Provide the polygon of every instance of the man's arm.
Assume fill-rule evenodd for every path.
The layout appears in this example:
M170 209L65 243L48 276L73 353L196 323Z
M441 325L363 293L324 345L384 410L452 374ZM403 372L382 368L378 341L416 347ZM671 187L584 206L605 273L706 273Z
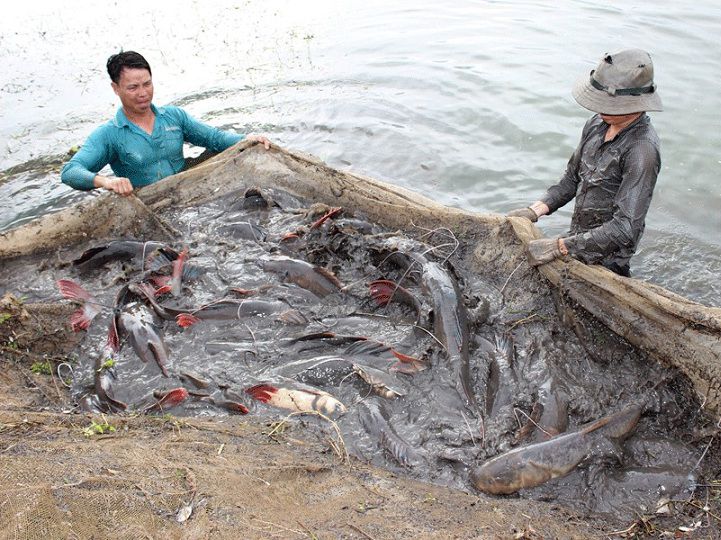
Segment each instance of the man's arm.
M587 232L566 238L562 241L570 254L581 253L596 254L600 257L610 254L620 249L634 246L641 235L660 168L660 157L657 147L649 141L641 141L630 149L623 159L623 180L614 200L616 209L611 220Z
M101 126L92 133L80 149L64 166L61 172L61 181L72 188L86 191L98 188L104 188L118 193L122 195L127 195L132 192L133 186L128 178L109 178L96 173L112 160L114 152L108 138L105 126Z

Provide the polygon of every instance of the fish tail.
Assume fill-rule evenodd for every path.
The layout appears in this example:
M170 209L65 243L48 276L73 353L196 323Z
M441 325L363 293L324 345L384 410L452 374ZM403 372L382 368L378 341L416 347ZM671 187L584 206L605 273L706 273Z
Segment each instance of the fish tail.
M163 407L173 407L178 405L188 398L189 394L187 390L183 387L178 387L167 392L160 401Z
M56 282L63 297L67 299L83 302L90 302L94 301L93 296L86 290L78 284L71 280L61 279Z
M183 267L188 256L188 252L187 248L184 248L172 264L173 269L171 283L171 288L173 296L177 297L180 293L180 290L183 273Z
M390 280L376 280L370 283L370 294L379 306L386 306L391 300L399 285Z
M169 377L165 363L168 358L168 352L165 344L159 336L155 335L151 339L148 344L148 348L150 349L155 360L164 377Z
M278 392L277 388L267 384L259 384L254 386L253 386L246 389L246 393L250 395L255 399L264 403L269 403L272 399L273 395Z
M223 407L229 411L239 413L244 415L249 413L249 409L243 404L239 402L233 401L229 401L224 403L223 402Z

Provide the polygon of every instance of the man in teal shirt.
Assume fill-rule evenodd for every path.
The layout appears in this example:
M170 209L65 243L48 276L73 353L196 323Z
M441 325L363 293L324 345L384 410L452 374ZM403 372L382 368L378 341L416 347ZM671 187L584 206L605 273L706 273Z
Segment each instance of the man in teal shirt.
M107 64L113 90L120 99L121 105L113 119L96 129L88 138L83 146L63 168L61 175L62 182L75 189L84 190L103 188L125 196L131 194L134 188L145 186L181 171L185 164L183 153L184 142L203 147L213 152L221 152L243 139L261 142L268 150L271 144L264 136L247 136L223 131L195 120L181 108L173 106L157 107L152 104L153 88L151 69L147 61L138 52L126 51L110 57ZM108 163L117 177L108 177L97 174Z

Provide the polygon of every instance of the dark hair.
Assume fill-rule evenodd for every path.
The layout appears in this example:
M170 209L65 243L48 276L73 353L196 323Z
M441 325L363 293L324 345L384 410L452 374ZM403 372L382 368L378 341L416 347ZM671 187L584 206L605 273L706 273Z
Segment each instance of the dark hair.
M152 72L149 64L142 55L133 51L123 51L109 57L107 63L107 71L112 81L117 84L119 81L120 75L123 68L142 69L147 69L152 76Z

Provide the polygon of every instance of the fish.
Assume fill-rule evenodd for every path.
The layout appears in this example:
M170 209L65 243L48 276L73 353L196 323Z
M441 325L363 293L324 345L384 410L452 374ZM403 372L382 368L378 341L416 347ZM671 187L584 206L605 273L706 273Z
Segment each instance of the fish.
M152 412L164 412L164 411L177 406L188 398L189 394L187 390L183 386L166 391L156 391L152 394L156 400L156 402L148 406L144 410L145 413Z
M383 240L380 244L381 251L391 251L383 260L390 260L405 270L405 274L420 282L424 294L429 297L433 316L433 335L444 348L451 366L454 372L455 384L459 395L470 409L480 415L476 398L471 385L469 364L470 360L469 340L470 336L468 313L463 301L457 282L440 264L427 259L424 254L434 248L409 239L395 236Z
M366 431L377 440L380 447L389 453L393 459L402 466L410 468L418 465L422 462L418 451L396 433L390 424L384 411L379 404L374 401L364 401L359 404L359 415L360 421Z
M85 273L99 268L110 262L139 261L141 266L145 266L147 258L158 249L166 248L170 254L174 252L163 243L152 241L143 242L130 240L116 240L103 245L93 247L87 250L79 257L72 261L73 266L81 273Z
M275 273L280 275L283 281L289 281L311 292L320 298L323 298L331 294L339 292L343 286L333 273L324 268L316 266L301 260L283 256L278 257L262 259L258 263L263 270Z
M59 279L57 284L61 293L64 298L72 300L80 304L80 308L71 314L70 321L71 327L74 332L88 329L93 320L101 311L101 306L93 296L86 290L78 284L71 280L63 279Z
M106 346L101 354L96 357L94 365L94 386L95 394L102 407L108 409L108 412L120 412L126 410L128 406L127 404L114 398L113 394L112 385L116 378L115 367L115 355L111 348Z
M229 205L227 207L224 211L230 213L245 211L267 210L272 206L278 206L274 201L270 199L257 187L250 187L245 192L243 198L239 198Z
M502 408L512 404L517 388L517 379L513 367L514 349L510 336L506 334L497 334L490 356L489 374L487 383L486 414L494 418Z
M474 411L478 411L478 405L475 395L471 386L469 365L470 357L469 346L470 332L467 312L456 280L438 263L426 261L421 264L421 275L423 291L430 297L433 311L433 334L443 346L448 356L448 360L455 374L456 387L461 397L465 397L467 403Z
M388 365L389 371L395 371L407 374L412 374L426 369L428 365L425 361L414 356L403 353L382 342L367 338L356 341L347 346L343 352L344 356L353 358L355 362L359 358L367 360L374 358L382 359L388 362L392 362Z
M231 413L244 415L249 413L248 407L244 404L238 401L231 400L225 399L219 399L209 398L211 403L216 406L224 409Z
M192 383L195 388L204 389L209 388L209 382L203 379L196 374L188 371L184 371L180 373L180 379L185 382L186 380Z
M168 377L166 366L168 359L168 351L160 331L162 322L153 310L145 304L142 300L132 293L127 285L118 292L114 316L111 322L108 337L108 343L114 351L119 351L121 339L126 338L140 359L145 363L154 360L162 372L163 376Z
M261 243L266 241L267 237L267 232L261 227L253 223L246 221L238 221L222 225L216 229L216 233L226 238L231 238L235 240L249 240Z
M291 411L307 413L318 412L332 419L339 417L347 411L345 405L332 395L319 389L295 383L296 388L291 388L280 386L270 383L262 383L246 389L247 393L260 402Z
M568 423L568 418L567 403L563 395L556 389L552 378L548 378L539 389L539 402L542 408L542 412L538 421L538 429L536 433L536 438L540 440L545 440L557 435L566 431Z
M516 448L493 458L476 467L471 471L470 480L474 487L480 491L493 494L511 494L521 489L535 487L555 478L568 474L584 459L589 455L600 438L620 439L634 429L645 407L642 403L634 403L623 408L619 411L595 421L575 431L540 442Z
M184 327L190 326L201 320L238 320L247 317L275 315L275 319L288 324L304 324L308 321L299 311L291 308L285 302L254 299L245 299L239 300L226 298L209 303L196 309L181 313L175 317L179 326Z
M275 372L286 377L290 377L302 383L314 386L338 386L352 374L352 364L345 358L335 355L326 355L296 360L286 363Z
M374 393L388 399L392 399L407 395L407 391L396 377L391 374L370 366L353 363L352 368L355 373L369 385Z

